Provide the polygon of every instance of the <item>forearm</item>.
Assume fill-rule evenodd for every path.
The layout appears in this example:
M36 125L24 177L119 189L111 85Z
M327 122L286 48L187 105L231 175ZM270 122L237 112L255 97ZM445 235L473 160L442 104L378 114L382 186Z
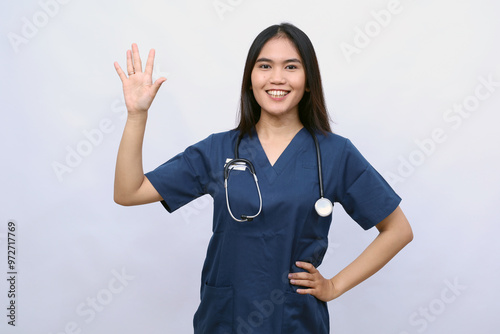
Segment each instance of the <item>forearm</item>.
M384 266L403 248L413 239L413 234L410 226L399 206L393 213L376 227L381 231L375 239L354 261L336 275L331 280L335 289L335 298L346 292L374 274Z
M120 144L117 157L115 173L114 192L114 199L116 203L127 205L127 199L139 190L144 178L142 159L142 151L143 141L147 119L147 112L137 115L129 115L127 119L122 138Z

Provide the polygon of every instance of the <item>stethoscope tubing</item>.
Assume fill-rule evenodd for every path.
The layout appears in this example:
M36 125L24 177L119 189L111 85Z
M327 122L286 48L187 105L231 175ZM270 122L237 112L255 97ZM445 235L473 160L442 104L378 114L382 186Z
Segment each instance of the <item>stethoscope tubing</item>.
M319 146L319 143L315 134L311 131L309 131L315 143L316 153L317 157L318 171L318 175L320 194L320 198L323 198L324 196L323 180L322 173L322 165L321 154Z
M232 218L236 221L241 222L250 221L259 215L262 209L262 198L257 176L253 164L249 160L237 157L236 158L226 163L224 170L224 183L226 198L226 202L228 210ZM227 183L229 176L231 166L236 164L239 162L246 163L245 168L249 168L252 175L253 175L259 197L259 208L258 212L254 215L249 216L245 215L241 215L241 219L237 219L233 214L230 207L229 202L228 190ZM239 145L239 139L238 141L237 148Z
M231 216L235 221L242 222L251 221L259 215L262 209L262 198L254 166L248 159L239 158L239 146L243 136L239 136L236 143L234 151L235 159L227 162L224 168L224 182L226 197L226 202L228 210ZM257 213L250 216L242 215L240 220L234 216L230 208L227 183L229 176L230 170L236 163L243 163L245 167L249 169L254 178L259 197L259 209ZM319 142L314 132L310 130L308 130L314 140L318 167L318 174L320 197L315 204L315 208L318 214L323 217L329 216L333 209L333 205L330 200L324 197L324 191L322 171L322 162Z

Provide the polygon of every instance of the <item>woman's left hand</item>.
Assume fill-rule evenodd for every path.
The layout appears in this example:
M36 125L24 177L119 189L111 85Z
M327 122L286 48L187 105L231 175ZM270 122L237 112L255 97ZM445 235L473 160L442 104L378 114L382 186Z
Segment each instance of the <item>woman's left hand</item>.
M330 301L337 297L336 290L332 280L326 279L319 272L312 264L305 262L298 262L295 263L297 267L307 270L307 272L290 273L288 276L291 284L309 288L307 289L297 289L297 293L302 294L309 294L324 302Z

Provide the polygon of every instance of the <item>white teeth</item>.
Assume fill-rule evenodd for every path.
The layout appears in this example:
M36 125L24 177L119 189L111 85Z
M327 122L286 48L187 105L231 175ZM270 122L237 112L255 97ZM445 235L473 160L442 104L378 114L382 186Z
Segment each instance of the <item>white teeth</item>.
M277 98L282 97L288 94L290 92L278 90L271 90L266 92L272 97Z

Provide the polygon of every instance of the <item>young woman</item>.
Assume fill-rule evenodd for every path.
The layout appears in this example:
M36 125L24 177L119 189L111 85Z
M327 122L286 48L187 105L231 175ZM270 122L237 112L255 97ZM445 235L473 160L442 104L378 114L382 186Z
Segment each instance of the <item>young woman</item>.
M412 240L412 229L399 206L400 198L364 158L348 139L331 133L316 56L310 40L301 30L290 24L273 25L261 32L250 47L244 72L241 94L240 121L236 129L211 135L145 175L142 166L142 145L148 110L165 77L152 83L154 50L150 51L144 73L136 44L127 53L127 76L116 62L115 67L122 81L128 115L117 159L115 182L115 201L122 205L136 205L160 201L170 213L203 194L210 194L214 200L213 231L202 273L201 302L194 317L194 333L329 333L329 316L326 302L333 300L375 273ZM331 202L340 202L348 214L365 230L375 226L380 233L361 255L331 279L324 278L318 270L328 245L327 237L331 221Z

